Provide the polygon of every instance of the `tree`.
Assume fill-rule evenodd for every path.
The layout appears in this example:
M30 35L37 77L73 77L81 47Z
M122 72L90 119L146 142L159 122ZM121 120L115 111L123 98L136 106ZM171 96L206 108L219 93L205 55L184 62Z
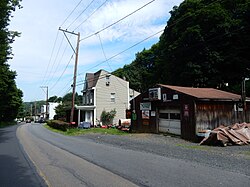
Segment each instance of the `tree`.
M149 49L148 50L144 49L140 52L136 54L136 58L131 64L127 65L124 66L124 67L117 70L112 73L113 74L117 76L122 78L125 77L127 81L131 82L130 83L130 87L138 91L142 92L146 91L149 87L154 86L158 81L160 79L161 73L157 73L162 70L161 69L158 65L158 58L159 54L158 43L154 45Z
M250 11L250 0L224 1L226 0L189 0L182 3L179 7L175 7L171 12L171 17L165 30L160 39L160 49L164 57L160 59L162 66L167 72L167 76L162 79L162 82L172 84L199 87L217 87L225 89L225 83L229 83L230 89L236 85L240 84L243 77L249 76L248 68L250 68L249 57L248 52L250 49L249 43L250 39L249 33L250 29L250 23L249 19Z
M250 50L250 18L250 0L239 0L235 1L221 0L185 0L179 7L175 6L170 12L171 16L158 43L154 45L148 50L144 50L136 54L136 59L130 64L112 73L121 77L125 76L130 83L131 87L137 90L144 91L149 87L158 83L184 86L199 87L212 87L240 93L240 85L243 78L250 76L250 55L248 54ZM250 90L246 90L249 95Z
M62 98L61 97L53 96L49 98L48 101L49 102L61 102L62 100Z
M15 76L16 78L16 72L10 70L8 63L7 65L8 60L12 58L12 52L10 44L14 43L14 38L20 34L14 31L9 31L8 29L9 21L10 23L11 13L17 8L21 8L20 4L20 0L4 0L6 1L1 1L0 6L0 63L0 118L0 122L10 121L16 118L19 108L22 104L22 97L23 95L21 90L16 87Z
M72 93L69 93L67 94L61 98L58 98L63 102L57 106L55 110L56 112L57 117L58 119L62 119L66 120L67 112L68 111L70 111L72 106ZM80 105L82 101L82 96L78 95L78 93L76 93L75 98L75 104Z

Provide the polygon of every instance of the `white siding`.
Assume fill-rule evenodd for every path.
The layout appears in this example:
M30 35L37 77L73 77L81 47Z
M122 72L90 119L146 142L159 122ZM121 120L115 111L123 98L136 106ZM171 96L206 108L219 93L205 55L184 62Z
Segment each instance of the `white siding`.
M99 121L101 114L103 110L109 111L113 109L116 109L116 114L115 118L113 122L117 123L119 119L124 118L125 118L125 110L129 108L129 103L128 99L129 97L128 86L128 82L115 76L111 75L110 74L109 80L109 84L106 84L106 79L105 75L108 73L105 71L101 71L100 79L98 81L96 87L96 117ZM111 102L111 93L115 93L115 102Z

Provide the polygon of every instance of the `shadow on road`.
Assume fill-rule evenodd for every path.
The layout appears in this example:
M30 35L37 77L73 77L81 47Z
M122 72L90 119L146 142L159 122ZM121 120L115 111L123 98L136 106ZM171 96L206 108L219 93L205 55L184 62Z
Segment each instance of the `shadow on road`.
M3 143L9 140L10 138L8 135L12 132L9 130L7 130L3 128L1 128L0 131L0 143Z
M36 178L32 177L33 175L32 171L30 170L26 167L22 166L22 164L18 162L18 159L14 157L6 155L0 155L0 164L1 168L0 173L0 185L3 186L7 187L10 186L27 186L25 187L31 186L29 187L38 186L43 186L39 184L37 184Z

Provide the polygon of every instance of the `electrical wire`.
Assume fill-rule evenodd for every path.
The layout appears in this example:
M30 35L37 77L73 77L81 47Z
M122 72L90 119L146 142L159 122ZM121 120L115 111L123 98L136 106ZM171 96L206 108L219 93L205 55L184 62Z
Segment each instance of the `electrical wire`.
M105 53L102 41L99 33L97 34L99 39L102 51L106 61L112 73L112 71L113 71L107 59L106 53ZM119 83L120 83L123 87L128 88L124 86L125 85L121 83L121 81L116 77L118 76L114 76ZM115 83L114 86L115 90L117 93L117 88ZM120 98L119 96L118 98L121 103L123 103L123 102Z
M137 9L131 13L127 15L122 18L111 24L106 27L105 27L94 33L89 35L90 36L84 37L84 38L79 41L81 41L85 40L101 32L102 32L107 29L111 27L125 19L130 16L142 9L144 8L155 1L156 0L153 0L147 3L141 7Z
M74 31L77 29L84 23L92 16L103 6L104 6L104 3L105 5L108 0L107 0L102 4L89 15L86 19L73 30Z
M68 67L70 63L74 56L74 55L73 53L69 61L61 75L58 79L53 86L52 85L50 89L52 90L57 84L62 77L66 71L66 70Z
M50 70L47 76L48 78L44 84L48 84L49 81L50 83L50 79L49 78L51 74L56 62L60 51L64 40L63 41L63 37L61 41L61 42L57 51L57 53L55 57L54 61Z
M73 13L81 3L83 1L81 0L80 1L71 12L63 22L61 25L61 28L64 24Z
M97 67L102 64L105 63L105 62L110 60L129 50L138 45L149 39L158 34L164 31L164 29L161 30L155 33L140 41L133 45L118 53L112 56L106 60L101 62L94 66L86 70L87 71L88 71L96 67ZM80 75L83 74L85 73L80 73Z
M72 26L79 17L88 9L95 0L92 0L87 6L75 19L67 28L68 29Z
M51 54L48 65L47 66L45 73L43 77L43 79L42 83L46 82L45 81L45 78L48 72L49 66L51 62L53 54L54 54L55 47L58 39L59 32L58 30L55 41L54 42Z

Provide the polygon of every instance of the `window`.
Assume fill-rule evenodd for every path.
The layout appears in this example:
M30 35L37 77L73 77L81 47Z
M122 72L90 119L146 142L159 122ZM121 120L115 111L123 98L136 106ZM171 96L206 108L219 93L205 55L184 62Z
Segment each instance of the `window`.
M115 102L115 93L111 93L111 102Z
M110 75L106 75L106 85L109 86L110 84Z
M167 113L160 113L159 116L159 118L168 119L169 119L169 114Z
M170 119L180 120L180 113L170 113Z

